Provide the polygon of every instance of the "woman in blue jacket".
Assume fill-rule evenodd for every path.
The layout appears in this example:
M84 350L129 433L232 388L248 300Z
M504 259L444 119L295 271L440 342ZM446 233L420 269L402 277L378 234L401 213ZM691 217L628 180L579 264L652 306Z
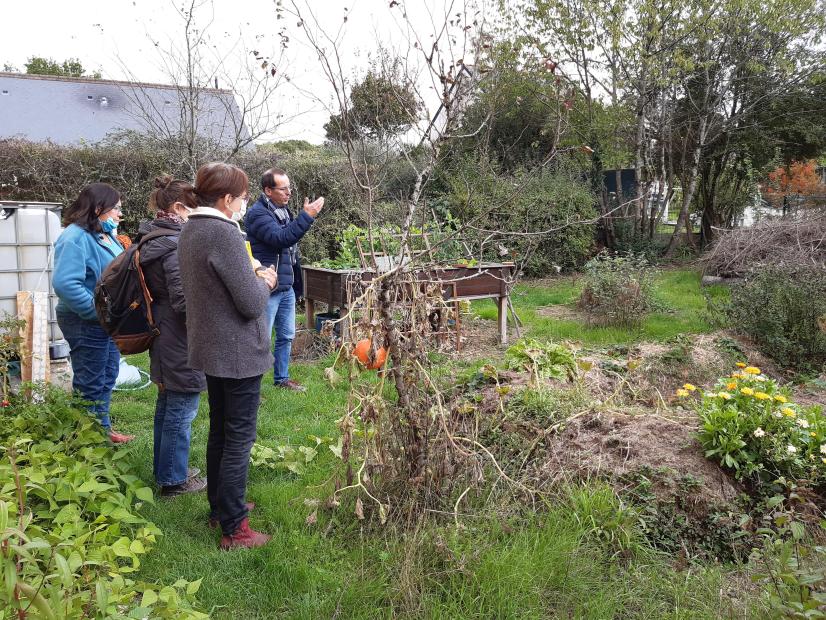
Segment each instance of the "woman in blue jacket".
M89 411L94 414L113 443L126 443L135 437L112 431L109 412L111 396L119 370L119 353L115 344L98 322L94 304L94 288L104 268L117 256L123 252L123 248L116 238L118 224L121 218L121 194L106 183L92 183L84 188L76 200L63 212L64 230L55 243L53 287L59 300L56 308L57 322L69 345L73 372L73 389L90 402Z

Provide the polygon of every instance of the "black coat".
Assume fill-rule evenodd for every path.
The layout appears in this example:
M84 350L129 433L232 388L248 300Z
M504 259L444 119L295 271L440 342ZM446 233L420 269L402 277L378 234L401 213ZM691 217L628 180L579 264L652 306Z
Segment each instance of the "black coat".
M140 262L146 279L147 286L153 298L152 308L154 319L161 333L153 342L150 348L150 379L166 389L183 392L200 392L206 390L206 382L204 373L189 367L186 322L186 305L181 282L177 249L181 225L166 219L158 219L141 224L139 233L144 234L160 229L170 230L171 236L158 237L150 240L141 248Z

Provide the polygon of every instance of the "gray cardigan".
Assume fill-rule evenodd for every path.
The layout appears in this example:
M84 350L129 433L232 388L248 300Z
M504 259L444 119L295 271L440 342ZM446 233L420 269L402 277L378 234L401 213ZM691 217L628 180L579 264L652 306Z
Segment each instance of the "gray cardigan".
M214 215L196 212L190 216L179 237L178 252L181 279L186 303L186 324L188 336L189 365L212 376L238 379L261 375L273 366L273 358L270 348L271 341L265 312L271 291L263 279L255 274L238 225L228 219Z

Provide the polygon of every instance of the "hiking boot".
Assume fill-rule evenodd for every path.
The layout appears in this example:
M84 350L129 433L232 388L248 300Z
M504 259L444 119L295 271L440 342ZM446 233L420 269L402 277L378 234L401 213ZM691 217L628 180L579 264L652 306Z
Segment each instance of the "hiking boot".
M188 467L187 470L187 478L193 478L197 476L202 471L198 468L194 467Z
M248 518L244 518L238 528L231 535L223 535L220 542L220 549L227 550L238 548L250 548L259 547L264 545L271 540L271 536L251 529L248 522Z
M189 478L184 482L180 484L161 487L160 494L163 497L172 497L188 493L194 493L202 491L207 488L207 482L206 478L197 477Z
M291 379L279 383L275 383L275 387L287 389L291 391L300 392L306 392L307 388L296 381Z
M211 516L208 519L208 527L215 530L219 525L219 521L217 517ZM251 512L255 507L257 505L253 502L246 502L245 505L248 511Z
M110 441L114 444L124 444L130 442L135 439L135 435L130 435L119 433L114 431L110 431L109 436Z

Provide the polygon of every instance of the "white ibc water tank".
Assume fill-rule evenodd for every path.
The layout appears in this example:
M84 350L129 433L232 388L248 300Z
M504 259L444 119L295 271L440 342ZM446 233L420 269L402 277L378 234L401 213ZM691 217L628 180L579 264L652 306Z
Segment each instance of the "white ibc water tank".
M55 203L0 201L0 315L17 313L16 296L17 291L41 291L49 293L49 328L50 342L54 344L63 339L56 322L55 308L58 301L51 287L54 243L61 231L60 216L62 205Z

